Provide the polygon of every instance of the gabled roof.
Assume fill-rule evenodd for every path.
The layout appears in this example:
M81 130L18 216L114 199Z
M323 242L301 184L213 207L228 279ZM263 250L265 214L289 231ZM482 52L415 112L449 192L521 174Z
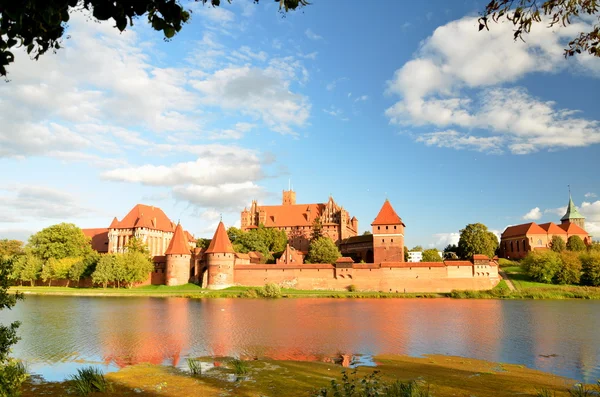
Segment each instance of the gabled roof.
M566 222L559 225L558 224L559 228L563 229L567 234L572 235L583 235L588 236L589 234L583 229L577 225L573 223L569 222Z
M547 222L549 223L540 224L539 226L543 229L549 234L555 235L559 235L566 234L566 231L554 223L552 222Z
M547 232L534 222L512 226L507 227L503 233L502 232L501 238L517 237L534 234L536 235L541 234L547 234Z
M569 197L569 202L566 213L565 214L561 219L561 221L567 221L571 219L585 219L578 211L570 195Z
M166 251L165 250L165 255L190 255L190 249L189 244L182 227L179 223L176 228L173 236Z
M210 244L205 253L234 253L234 250L226 231L223 223L221 220L213 237Z
M476 254L474 255L473 256L473 260L490 260L490 258L486 255L480 254Z
M168 232L173 232L176 226L159 207L138 204L120 221L115 218L109 228L124 229L132 229L138 227L143 227Z
M388 199L386 199L384 203L377 216L371 225L386 225L401 224L405 226L400 218L392 207Z
M314 204L298 204L292 205L258 206L257 208L259 212L264 212L266 216L263 223L265 227L305 226L309 227L313 225L315 219L321 216L326 208L326 204L320 203Z
M82 229L82 231L86 236L91 238L91 245L92 249L100 253L104 253L108 252L108 241L109 243L108 234L108 228L91 228L89 229Z

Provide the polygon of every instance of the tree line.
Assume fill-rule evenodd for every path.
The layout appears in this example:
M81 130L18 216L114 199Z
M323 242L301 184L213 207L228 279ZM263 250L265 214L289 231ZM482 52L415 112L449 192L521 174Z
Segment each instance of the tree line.
M91 278L95 284L132 287L134 284L145 281L154 268L147 246L141 241L135 238L130 239L125 253L119 254L100 254L91 248L90 240L75 224L61 223L46 228L31 236L26 244L17 240L0 240L0 259L11 269L7 277L14 284L29 283L32 287L38 279L51 286L54 280L67 280L67 287L72 283L79 285L82 278Z

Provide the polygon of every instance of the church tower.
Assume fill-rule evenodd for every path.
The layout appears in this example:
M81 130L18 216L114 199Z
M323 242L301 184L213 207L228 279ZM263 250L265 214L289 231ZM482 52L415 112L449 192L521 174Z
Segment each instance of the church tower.
M388 200L386 199L380 211L372 224L374 259L374 263L391 262L404 262L404 231L405 225L395 211Z
M575 205L571 197L571 194L569 194L569 202L566 213L561 219L561 224L572 223L576 225L585 230L585 218L580 214Z
M182 227L178 222L178 224L172 238L166 251L165 250L166 262L166 285L171 286L184 284L188 283L190 277L191 257L190 247Z
M208 280L207 289L223 289L233 286L234 282L234 274L235 252L227 234L226 230L222 221L221 221L218 226L213 238L209 246L205 252L208 269Z
M285 191L284 189L283 194L282 205L295 205L296 203L296 192L290 189L290 190Z

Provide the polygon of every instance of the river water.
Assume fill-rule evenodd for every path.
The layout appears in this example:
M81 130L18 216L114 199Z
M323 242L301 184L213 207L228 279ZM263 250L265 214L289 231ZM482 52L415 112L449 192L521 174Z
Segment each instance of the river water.
M28 296L12 310L0 310L0 324L17 320L23 322L18 332L22 340L13 348L13 355L26 361L31 372L37 373L49 380L61 380L76 372L76 368L93 363L102 367L107 372L135 363L146 362L185 367L185 357L218 356L268 357L278 359L319 360L339 354L361 355L366 363L371 356L384 353L417 356L428 354L454 355L507 363L514 363L588 382L600 380L600 301L519 301L428 299L215 299L76 297Z

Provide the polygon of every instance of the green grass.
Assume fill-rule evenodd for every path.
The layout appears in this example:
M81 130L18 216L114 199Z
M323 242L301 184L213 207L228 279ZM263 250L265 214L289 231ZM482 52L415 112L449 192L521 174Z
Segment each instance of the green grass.
M105 378L102 370L96 367L91 366L77 369L77 374L70 377L72 385L72 392L82 395L87 395L96 392L104 393L112 391L112 388L110 384Z

